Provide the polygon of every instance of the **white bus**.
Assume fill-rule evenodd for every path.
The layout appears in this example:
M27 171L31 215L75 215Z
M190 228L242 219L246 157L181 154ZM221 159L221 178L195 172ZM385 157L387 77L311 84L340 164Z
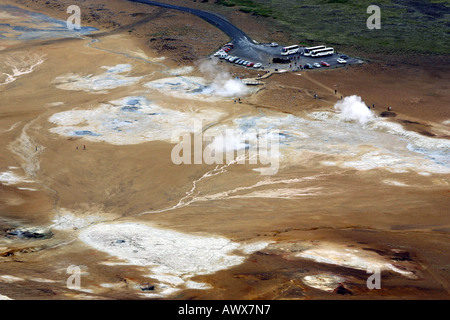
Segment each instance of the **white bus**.
M323 45L320 46L317 46L313 47L305 48L304 52L304 56L310 56L312 51L317 50L324 49L327 47Z
M334 48L328 47L330 48L320 49L319 49L311 51L311 57L321 57L325 56L332 55L335 53Z
M293 46L284 47L283 46L281 55L289 55L297 53L299 51L300 47L299 45L291 45Z

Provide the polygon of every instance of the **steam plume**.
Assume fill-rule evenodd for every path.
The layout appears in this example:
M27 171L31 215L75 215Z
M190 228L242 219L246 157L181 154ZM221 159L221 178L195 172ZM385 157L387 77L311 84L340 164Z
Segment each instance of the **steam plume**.
M212 82L203 92L206 94L213 94L225 97L237 97L246 95L248 93L248 89L246 85L241 82L241 80L233 78L231 74L224 68L218 65L218 62L215 60L204 60L199 65L199 70L204 73L208 81Z
M345 97L344 99L337 102L334 107L338 111L339 111L341 115L345 121L358 121L362 126L374 118L373 114L361 99L361 97L355 95L351 95L353 96Z

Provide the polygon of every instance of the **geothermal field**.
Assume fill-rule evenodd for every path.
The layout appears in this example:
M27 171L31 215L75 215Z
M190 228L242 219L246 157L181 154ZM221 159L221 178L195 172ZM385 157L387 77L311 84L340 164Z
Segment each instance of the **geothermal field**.
M259 69L234 66L211 55L230 39L225 34L202 19L188 13L126 1L46 1L5 0L0 2L0 299L90 299L260 300L349 299L448 299L450 295L449 215L450 193L450 127L448 59L422 67L421 61L412 66L379 57L345 67L315 70ZM82 13L81 30L68 30L66 7L72 4L80 5ZM238 27L265 40L257 30L258 19L252 16ZM201 5L190 1L178 1L178 5ZM248 86L245 79L258 82Z

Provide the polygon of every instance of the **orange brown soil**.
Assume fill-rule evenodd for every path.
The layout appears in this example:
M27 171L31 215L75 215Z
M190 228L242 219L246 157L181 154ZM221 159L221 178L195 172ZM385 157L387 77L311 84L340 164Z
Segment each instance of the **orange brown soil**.
M65 20L67 4L79 4L83 13L83 21L101 30L91 37L103 40L97 47L88 47L85 40L37 42L27 44L19 49L45 53L51 64L43 64L39 74L32 74L8 85L0 103L0 170L16 165L25 176L27 164L11 145L24 134L34 142L26 152L31 162L38 159L40 168L32 174L36 191L19 190L14 186L0 184L1 236L15 225L48 226L65 208L83 217L100 216L107 221L139 222L198 235L210 234L238 241L274 241L274 249L252 253L243 264L208 275L201 275L194 278L211 286L209 290L185 289L173 299L396 299L449 299L449 184L448 175L422 176L376 170L359 171L351 168L329 169L311 162L308 154L295 165L286 169L277 179L291 179L325 174L325 178L311 181L309 185L324 190L317 196L292 199L262 198L243 198L200 201L184 207L143 215L139 213L174 206L192 186L192 182L213 168L206 165L176 166L170 160L171 143L157 142L119 146L103 142L91 143L81 139L62 137L49 131L53 126L47 119L55 113L77 108L86 109L125 96L139 87L118 88L105 95L61 90L50 84L58 76L71 72L87 74L99 72L99 66L124 63L123 56L110 54L105 50L139 53L151 58L166 57L165 63L172 68L189 65L196 66L198 61L213 52L229 39L226 35L202 20L184 13L116 0L72 1L48 1L6 0L11 4L25 7ZM390 119L427 136L448 138L450 113L448 106L450 96L447 60L441 66L403 64L377 57L377 61L358 66L331 70L275 74L263 81L265 85L257 93L244 98L239 106L228 100L211 104L174 99L180 108L221 108L228 111L230 119L234 114L251 115L274 111L301 116L311 111L332 109L341 96L358 95L379 115L390 105L396 116ZM0 293L18 299L142 299L136 285L148 281L148 270L140 266L102 264L111 256L78 241L75 230L55 231L51 239L10 241L0 247L0 275L13 275L22 279L43 278L54 282L25 281L0 282ZM374 252L403 268L412 267L419 278L410 280L390 271L383 273L383 290L367 291L365 271L292 258L306 243L313 246L323 241ZM249 174L248 167L241 166L220 177L200 185L198 193L210 195L239 188L243 183L251 185L258 183L261 177ZM305 274L329 273L345 274L352 297L332 294L306 286L301 280ZM256 38L282 42L284 35L265 32L260 26L268 22L240 13L236 18L240 27ZM85 293L66 289L67 265L82 265L90 276L83 277L83 286L96 289ZM158 69L135 60L134 76L143 76ZM241 77L254 77L259 73L230 65L231 75ZM400 187L382 183L390 178L414 187ZM171 98L155 95L161 104L172 104ZM104 282L117 284L115 291L101 286ZM66 101L64 106L48 106L57 101ZM45 148L43 152L34 153L34 145ZM4 52L17 52L19 47L11 46Z

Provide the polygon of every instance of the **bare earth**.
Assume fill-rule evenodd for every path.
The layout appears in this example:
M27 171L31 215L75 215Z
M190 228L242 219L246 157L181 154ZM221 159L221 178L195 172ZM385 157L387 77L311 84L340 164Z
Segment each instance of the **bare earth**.
M77 39L20 40L0 38L0 73L13 74L13 65L24 71L12 80L4 75L0 89L0 295L15 299L446 299L450 298L449 218L450 191L448 145L450 134L449 61L416 65L381 60L353 67L330 70L274 74L240 96L222 96L220 92L194 94L215 77L201 70L201 61L229 40L224 34L204 21L184 13L121 1L98 0L79 3L83 14L82 24L98 28L99 32ZM204 129L255 125L259 128L277 128L292 139L283 145L281 167L276 175L265 176L256 171L262 165L174 165L170 156L174 145L170 140L172 130L187 127L192 119L203 119ZM357 95L369 106L375 105L372 122L366 126L342 120L333 106L343 98ZM2 2L66 21L66 7L79 1L42 1L8 0ZM256 77L258 71L229 66L224 71L231 79ZM81 288L67 287L67 268L72 265L81 269ZM381 289L368 290L366 280L375 269L381 270ZM352 294L337 293L339 282ZM212 66L218 73L225 63L219 63ZM147 282L154 286L150 291L142 288ZM258 23L250 18L249 27Z

